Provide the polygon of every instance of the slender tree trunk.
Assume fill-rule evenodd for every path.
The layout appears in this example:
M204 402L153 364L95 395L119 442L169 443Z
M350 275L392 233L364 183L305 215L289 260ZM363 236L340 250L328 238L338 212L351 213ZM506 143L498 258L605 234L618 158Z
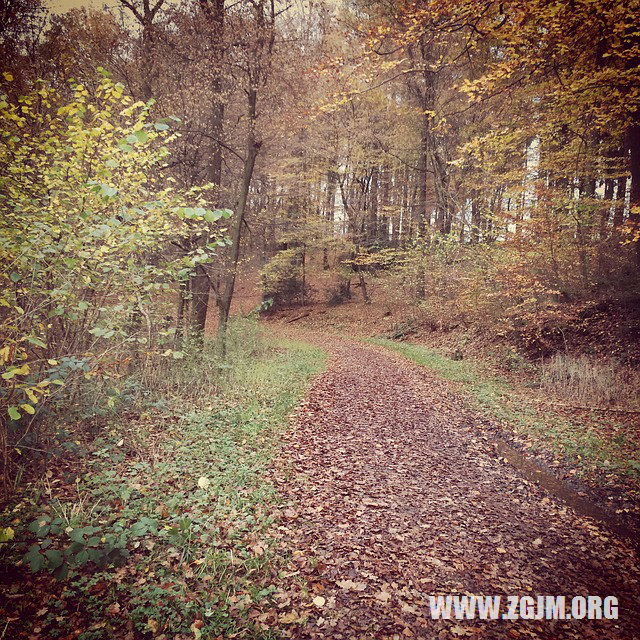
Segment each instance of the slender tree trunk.
M248 125L246 149L246 157L244 162L243 175L239 197L232 228L231 237L231 255L218 306L219 314L218 337L219 348L223 358L226 354L226 332L234 290L241 245L242 228L246 211L248 196L256 160L261 144L256 141L255 128L257 97L257 89L251 85L248 90L247 106L248 110Z
M616 198L614 208L614 213L612 221L612 225L614 232L617 232L623 224L626 202L627 182L627 177L622 175L617 181Z
M471 244L478 244L480 237L481 218L479 204L479 200L477 192L474 190L471 195L471 234L470 232L471 240Z
M380 175L380 182L382 189L380 204L380 221L378 227L378 240L383 243L384 246L387 246L389 242L389 218L387 214L390 202L390 179L391 177L388 168L384 167Z
M417 216L417 233L420 243L419 252L418 269L416 281L416 296L418 300L424 300L426 290L425 275L422 258L426 233L427 215L427 156L429 148L429 116L424 112L421 122L421 143L417 177L419 181L417 189L416 218Z
M640 113L636 113L633 123L628 132L628 144L630 152L630 169L631 177L630 200L630 213L629 218L632 224L632 231L636 237L635 244L635 256L637 265L640 267L640 233L640 120Z
M640 109L636 104L635 108L629 119L630 125L627 131L627 144L630 154L630 172L631 176L630 197L630 211L629 218L635 238L635 253L636 263L640 268ZM634 53L628 56L625 65L628 71L637 68L640 64L640 56L638 52L640 48L640 36L636 25L630 28L634 29L630 42Z
M327 170L327 178L326 197L324 214L327 221L333 226L335 215L335 200L337 177L337 173L332 169ZM324 246L323 251L322 265L324 270L328 270L330 268L328 256L328 248ZM332 168L336 163L335 159L332 163ZM332 235L334 231L332 227L331 231Z
M613 178L606 178L605 183L604 195L602 209L600 217L598 237L601 243L608 237L608 228L614 192L615 183Z
M374 244L378 237L378 216L379 194L379 173L378 168L374 168L372 172L370 184L369 210L367 230L367 239L369 245Z

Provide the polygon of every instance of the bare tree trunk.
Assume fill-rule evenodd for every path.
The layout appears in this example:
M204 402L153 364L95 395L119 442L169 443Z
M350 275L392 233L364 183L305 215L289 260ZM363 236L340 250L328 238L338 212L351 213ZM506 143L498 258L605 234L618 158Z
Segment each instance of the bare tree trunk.
M578 248L578 254L581 274L584 286L587 287L589 283L589 264L587 252L587 247L590 241L591 229L591 213L587 210L585 219L580 218L581 212L577 212L576 223L576 237ZM587 199L592 200L595 194L595 179L588 178L584 180L581 186L582 195Z
M213 103L211 109L211 132L209 156L210 159L207 166L207 178L213 189L213 206L220 206L220 189L222 174L222 147L220 143L223 135L224 109L224 104L221 97L222 85L222 66L224 54L224 47L223 43L225 11L224 0L210 0L209 2L202 0L201 5L206 16L210 30L209 36L212 42L214 53L212 63L214 67L212 85ZM204 335L208 310L210 293L210 281L206 272L198 272L192 276L191 289L192 297L190 325L193 333L200 336ZM207 233L196 240L200 245L206 246L210 239ZM202 270L207 269L203 264Z
M632 225L632 232L635 237L635 253L636 263L640 268L640 231L640 108L636 105L634 111L630 115L630 125L627 131L627 144L630 154L630 172L631 176L630 197L630 210L629 219ZM628 71L637 68L640 64L640 56L638 52L640 48L640 37L636 27L631 27L636 30L632 32L631 43L633 54L628 56L625 65Z
M426 178L427 172L427 156L429 144L429 117L426 113L422 115L421 128L421 141L420 154L418 166L417 178L419 182L417 190L417 229L420 243L425 243L425 237L427 218L427 182ZM425 275L421 259L418 262L418 271L416 281L416 296L419 301L424 299L426 290ZM423 246L419 246L419 252L421 257L423 250Z
M378 234L378 214L379 178L379 173L377 167L373 169L371 177L370 196L369 210L367 230L367 238L369 246L377 240Z
M640 113L636 113L633 123L628 132L628 144L630 151L630 169L631 177L630 200L630 211L629 218L633 226L632 230L635 236L640 235ZM640 266L640 239L635 239L635 256L637 265Z
M470 235L471 239L471 244L477 244L480 239L480 235L481 217L479 205L479 200L477 192L474 190L471 195L471 231Z
M154 20L158 12L164 4L165 0L157 0L155 4L151 4L150 0L143 0L142 4L136 0L120 0L120 4L131 12L135 18L142 27L142 63L140 71L140 90L143 101L148 102L153 96L153 81L155 77L154 56L153 48L154 42Z
M379 208L381 209L380 221L378 227L378 239L382 242L384 246L387 246L389 242L389 218L387 214L390 201L390 173L387 167L384 167L380 175L380 181L382 189Z
M180 346L184 337L185 329L185 317L188 304L188 296L190 284L188 280L183 282L180 282L179 287L177 307L175 342L177 347Z
M335 200L337 176L336 172L332 168L327 171L327 188L324 214L327 221L333 224L335 215ZM330 268L328 256L328 249L324 246L323 251L322 265L324 270L328 270ZM335 166L335 161L333 161L331 166Z
M257 101L257 88L251 85L248 90L248 125L246 149L247 154L244 162L243 175L239 197L234 219L231 236L231 253L228 271L223 284L222 291L218 305L219 314L218 337L219 348L222 355L226 356L226 332L234 290L241 245L242 227L246 211L247 201L256 159L261 145L256 139L255 134L256 107Z
M609 244L607 241L609 234L609 220L613 203L615 182L613 178L606 178L603 203L600 215L598 238L598 271L601 280L606 274L606 255Z
M618 231L622 225L624 217L626 203L627 181L627 176L623 176L617 179L617 184L616 199L614 207L614 213L612 221L612 226L614 231Z

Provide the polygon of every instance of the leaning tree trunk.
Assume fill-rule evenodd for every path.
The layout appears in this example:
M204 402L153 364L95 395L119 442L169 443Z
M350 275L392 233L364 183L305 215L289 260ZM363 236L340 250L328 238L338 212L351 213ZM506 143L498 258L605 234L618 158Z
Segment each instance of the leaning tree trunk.
M248 116L247 153L244 163L242 183L231 234L231 252L228 270L223 284L222 291L218 304L219 317L218 334L218 346L223 358L226 354L226 332L234 290L241 245L242 227L245 215L249 191L256 159L261 143L256 141L255 130L257 91L254 86L250 86L248 93Z

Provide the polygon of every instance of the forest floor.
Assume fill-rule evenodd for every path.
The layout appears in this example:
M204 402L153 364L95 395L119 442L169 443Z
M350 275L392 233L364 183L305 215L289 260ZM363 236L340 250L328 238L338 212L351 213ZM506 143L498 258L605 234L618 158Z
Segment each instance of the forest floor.
M528 461L532 461L581 495L587 495L603 509L612 513L630 529L640 526L640 407L636 404L600 404L593 398L576 398L556 392L552 384L541 384L539 362L523 356L504 336L500 338L494 331L460 327L454 330L432 330L414 307L390 305L383 291L369 305L356 298L340 305L316 304L274 312L267 321L276 326L284 326L302 336L316 334L351 337L387 347L435 373L450 390L458 394L461 404L476 415L476 420ZM575 335L573 350L587 353L602 340L602 323L592 323L590 316L588 325L580 329L585 335ZM630 356L638 350L635 342L619 343L614 340L606 347ZM592 352L587 360L598 366L600 355ZM635 325L626 332L633 337L638 331Z
M311 639L392 640L414 637L429 640L542 638L547 639L640 640L640 573L626 508L608 509L612 522L595 512L593 519L568 505L556 487L542 488L499 447L504 435L487 416L518 401L507 394L493 396L494 384L470 368L470 361L456 362L416 345L380 340L375 344L318 331L286 319L266 325L269 337L253 343L248 332L237 334L245 350L200 403L181 402L115 418L97 439L82 441L83 454L60 453L43 479L28 483L1 515L16 532L0 563L0 639L133 640ZM573 596L616 596L620 601L619 620L504 620L508 596L566 596L568 611ZM449 594L501 595L500 619L431 619L428 597ZM69 577L58 581L48 572L60 563L72 565ZM582 502L607 502L606 494L591 496L585 485ZM121 562L101 562L105 543ZM491 401L485 405L469 403L469 392ZM623 531L610 526L620 519ZM91 562L87 551L101 556Z
M407 637L432 638L581 638L630 640L640 637L640 570L633 545L596 521L579 515L558 498L527 479L499 453L494 436L443 379L388 350L337 337L315 338L331 354L327 371L317 377L290 430L275 480L291 504L278 531L286 537L300 574L308 581L310 593L291 603L289 636L297 638L391 639ZM567 603L576 595L615 595L620 601L620 620L431 620L427 597L436 594L511 595L567 595Z

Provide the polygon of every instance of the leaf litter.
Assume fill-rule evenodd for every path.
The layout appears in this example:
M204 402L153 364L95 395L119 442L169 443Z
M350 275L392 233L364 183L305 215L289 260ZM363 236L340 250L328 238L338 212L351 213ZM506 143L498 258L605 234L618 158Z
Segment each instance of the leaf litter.
M632 639L640 636L639 568L633 547L599 524L580 515L527 479L498 455L486 432L478 428L459 397L434 375L392 353L341 338L314 337L331 355L328 369L316 379L305 402L298 409L274 476L287 505L277 534L283 551L291 553L287 581L306 582L310 588L288 589L287 615L279 617L287 637L392 640L410 637L442 640L452 638ZM566 595L569 602L574 595L615 595L620 603L620 620L431 620L428 605L429 596L443 594L512 595Z

